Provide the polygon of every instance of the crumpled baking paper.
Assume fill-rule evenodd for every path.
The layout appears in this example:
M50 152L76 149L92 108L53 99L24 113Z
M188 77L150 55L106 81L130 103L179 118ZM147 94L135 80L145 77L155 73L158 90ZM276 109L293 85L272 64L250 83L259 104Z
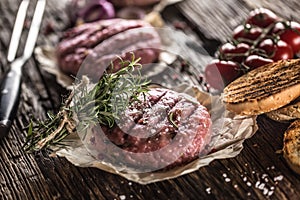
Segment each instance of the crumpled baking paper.
M218 95L212 95L201 91L201 89L189 83L181 82L171 88L167 85L171 89L187 94L196 98L202 105L206 106L210 113L213 123L212 132L212 140L209 149L211 149L210 153L200 156L195 160L183 166L166 171L161 171L142 173L138 173L128 170L125 173L124 170L110 164L96 159L81 141L78 135L71 135L63 141L67 147L58 149L54 148L54 153L59 156L64 157L76 166L83 167L95 167L105 171L119 175L129 180L142 184L146 184L173 178L195 171L204 166L209 165L213 160L231 158L237 156L243 148L243 143L246 139L251 137L257 131L256 116L248 117L237 115L226 110L222 101L222 97ZM57 65L54 48L52 47L38 47L35 52L42 69L55 75L58 83L66 87L72 88L73 79L67 75L63 74L59 69ZM187 55L189 61L193 61L193 58L201 59L205 61L211 58L203 54L199 49L202 46L192 41L184 42L181 44L168 44L167 50L174 53L173 57L171 53L165 52L161 54L160 59L164 61L165 65L160 66L158 71L150 73L152 77L157 76L163 77L173 73L176 75L175 71L162 69L168 69L167 65L177 58L174 55L182 55L185 53L183 48L185 44L196 46L198 50L193 56ZM164 43L174 41L164 29L161 34ZM173 35L174 38L182 37L182 35ZM194 64L199 64L199 60L194 60ZM172 34L177 33L171 30ZM168 76L166 80L170 79ZM164 70L165 74L162 74Z
M243 144L244 140L251 137L257 130L256 117L247 117L236 115L230 112L225 109L220 96L212 96L199 90L197 87L184 84L176 88L177 92L188 94L196 98L203 105L207 107L211 115L213 127L212 132L212 140L209 147L212 151L206 155L200 156L195 160L183 166L166 171L162 171L141 173L137 173L128 169L125 173L123 169L113 165L96 159L85 146L77 135L73 135L67 138L62 142L68 147L57 149L53 149L56 155L64 157L76 166L83 167L95 167L105 171L119 175L129 180L142 184L146 184L178 177L182 175L190 173L197 170L202 167L210 164L213 160L231 158L237 156L243 148Z

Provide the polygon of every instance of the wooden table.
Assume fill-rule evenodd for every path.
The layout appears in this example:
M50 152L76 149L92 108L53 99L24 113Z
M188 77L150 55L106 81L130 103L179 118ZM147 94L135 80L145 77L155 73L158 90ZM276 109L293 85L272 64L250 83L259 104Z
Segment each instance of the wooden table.
M24 82L18 114L8 137L0 141L0 199L130 199L300 199L300 176L291 171L279 151L282 147L283 134L288 125L276 123L264 116L258 116L259 131L244 143L244 148L240 155L232 159L220 160L213 161L210 165L190 174L174 179L146 185L140 185L129 181L116 175L110 174L97 169L75 167L64 158L50 157L45 151L34 154L23 153L22 146L25 140L26 130L24 129L28 124L31 118L43 119L47 111L57 111L62 100L67 91L56 83L54 76L40 69L37 60L33 57L27 64L24 71ZM298 0L281 1L277 0L271 1L229 0L224 1L212 0L188 0L175 6L171 6L164 11L163 15L170 24L176 21L184 19L206 49L213 53L220 41L224 42L231 32L247 15L253 7L264 6L285 17L300 21L299 11L300 5ZM38 44L55 44L55 35L63 30L67 20L60 0L49 0ZM15 15L20 0L0 0L0 63L1 75L7 69L6 54ZM51 33L52 28L56 34Z

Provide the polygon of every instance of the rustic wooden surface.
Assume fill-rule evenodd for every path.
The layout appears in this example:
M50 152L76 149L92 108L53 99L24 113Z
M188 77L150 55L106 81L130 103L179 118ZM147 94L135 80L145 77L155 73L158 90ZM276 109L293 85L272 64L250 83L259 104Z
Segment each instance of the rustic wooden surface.
M277 152L282 146L283 133L289 124L278 124L263 116L258 117L259 131L250 139L245 142L245 148L237 158L213 161L210 165L190 174L171 180L145 185L140 185L126 180L116 175L110 174L97 169L75 167L63 158L53 158L48 156L47 152L42 152L35 154L27 154L22 151L22 147L26 133L25 129L31 118L44 119L46 111L57 111L66 91L56 83L54 77L40 69L34 57L28 62L24 70L24 77L23 90L17 118L8 137L0 141L0 199L125 199L281 199L300 199L300 176L292 172L288 167L281 154ZM298 0L280 1L246 0L230 0L226 1L210 0L188 0L165 10L164 16L171 24L178 20L185 20L207 49L215 49L220 40L224 42L235 26L239 24L253 7L264 6L272 9L284 17L288 17L300 21L299 11L300 5ZM55 44L55 35L65 28L67 19L59 0L49 0L38 44ZM1 75L7 69L6 54L15 14L20 0L0 0L0 63ZM56 34L48 34L51 23Z

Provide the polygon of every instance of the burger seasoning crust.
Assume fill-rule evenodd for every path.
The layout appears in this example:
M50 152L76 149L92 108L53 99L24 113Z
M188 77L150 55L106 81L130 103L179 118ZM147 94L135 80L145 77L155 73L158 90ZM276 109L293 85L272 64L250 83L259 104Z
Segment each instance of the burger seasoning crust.
M159 36L153 27L150 26L147 22L140 20L110 19L108 20L102 20L91 23L86 23L68 30L64 33L61 41L57 47L57 55L59 66L63 72L76 75L79 69L82 70L81 74L87 74L99 78L111 62L115 60L116 55L120 56L123 60L127 60L131 58L133 52L137 58L141 57L141 64L151 63L157 60L161 43ZM113 71L117 71L119 69L116 60ZM88 58L87 64L82 67L83 61Z
M111 163L119 165L120 164L138 170L145 170L154 171L164 169L164 170L185 164L197 158L202 153L206 153L205 148L211 139L211 118L206 108L198 103L189 100L173 91L165 89L151 89L145 97L140 97L141 102L132 104L125 110L121 120L111 129L105 127L101 127L104 134L99 134L99 127L95 127L92 134L88 137L89 148L96 152L98 159Z

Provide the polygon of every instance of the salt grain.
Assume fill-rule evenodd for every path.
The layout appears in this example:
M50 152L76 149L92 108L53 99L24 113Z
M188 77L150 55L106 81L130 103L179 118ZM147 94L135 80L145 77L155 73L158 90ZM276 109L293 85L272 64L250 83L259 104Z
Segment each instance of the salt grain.
M265 178L264 180L266 183L269 182L268 178Z
M251 182L248 182L246 183L248 187L251 187L252 186Z
M268 194L268 196L270 196L275 192L273 191L269 191Z
M225 178L225 182L230 182L232 180L229 178Z
M131 186L132 184L132 182L130 182L127 184Z
M245 183L247 181L247 177L244 177L243 180Z
M227 176L227 174L225 173L223 173L223 177L226 178Z
M206 192L209 194L211 194L211 188L209 186L207 189L206 187Z
M257 181L255 185L255 189L256 187L257 189L260 184L260 181Z
M249 192L248 191L247 196L251 196L251 193Z
M274 181L282 181L283 180L283 176L282 175L278 175L280 176L274 177Z
M263 190L265 186L265 183L261 183L258 187L258 189Z
M262 176L262 180L263 179L268 176L267 174L263 174Z
M119 196L120 200L125 200L126 198L126 196L125 195L121 195Z

